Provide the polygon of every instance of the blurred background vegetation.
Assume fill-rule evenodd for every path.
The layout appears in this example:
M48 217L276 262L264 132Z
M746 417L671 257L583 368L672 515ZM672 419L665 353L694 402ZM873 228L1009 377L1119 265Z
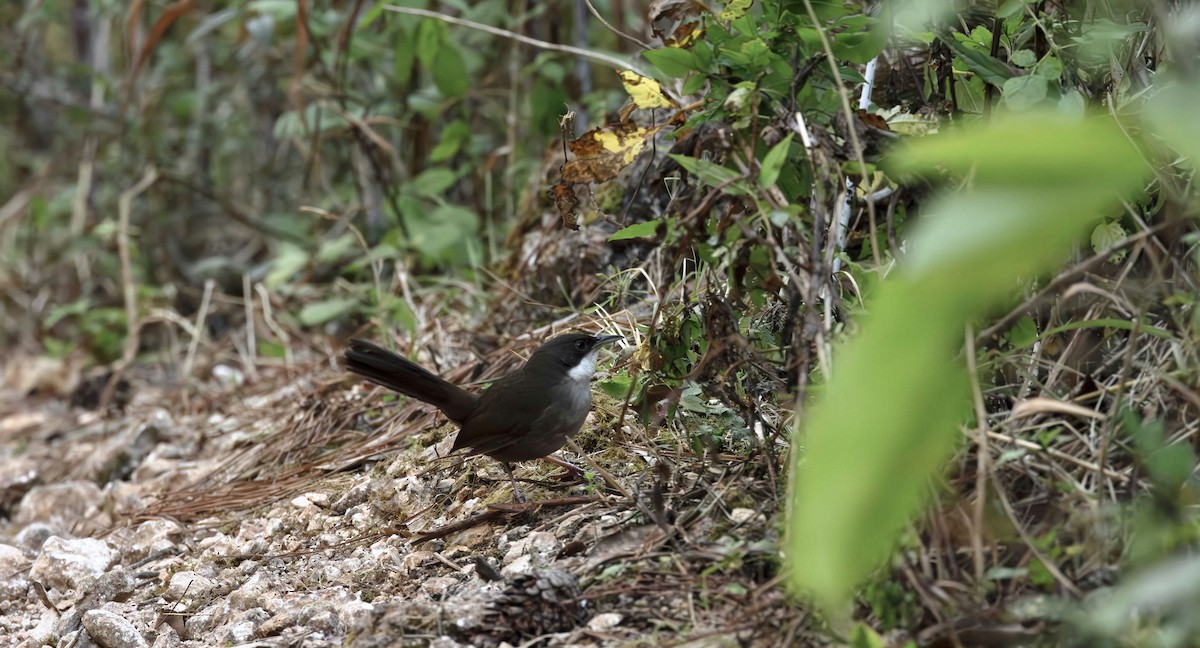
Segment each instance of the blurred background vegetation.
M843 404L814 424L855 444L831 450L799 501L810 510L833 501L831 517L855 509L830 482L873 483L857 523L814 530L859 558L824 584L834 598L853 590L864 643L896 630L933 644L979 630L978 640L1032 641L1052 627L1086 628L1108 641L1195 645L1182 602L1200 602L1200 586L1151 569L1185 558L1196 543L1197 385L1194 162L1200 154L1194 106L1200 105L1200 14L1189 3L1010 0L996 3L659 0L648 6L616 0L342 3L266 0L227 3L32 2L0 9L0 348L98 367L150 358L169 365L195 339L247 364L331 356L348 334L420 336L446 328L486 350L548 323L601 323L626 332L637 351L603 390L628 402L655 439L701 457L735 457L750 464L754 499L779 515L793 458L803 462L810 437L789 435L815 392ZM858 335L862 316L880 301L875 345L846 384L831 383L835 342ZM588 156L583 131L621 141L612 174L564 171L564 163ZM661 105L625 87L613 68L634 70L661 83ZM892 157L895 142L931 136L941 143ZM1146 568L1124 589L1111 588L1130 568ZM1105 591L1105 600L1067 607L1090 591ZM1166 604L1148 594L1158 585L1175 587ZM886 292L893 270L909 293ZM856 437L838 427L857 421L869 430ZM850 541L879 528L873 547ZM1002 128L973 130L1007 116Z

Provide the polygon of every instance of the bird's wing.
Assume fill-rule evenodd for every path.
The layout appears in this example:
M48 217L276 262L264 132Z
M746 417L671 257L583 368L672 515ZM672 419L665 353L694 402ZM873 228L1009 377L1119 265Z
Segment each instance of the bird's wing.
M469 454L491 454L520 441L531 429L535 429L539 420L552 405L552 395L550 391L536 386L530 376L519 370L495 383L481 394L478 407L464 423L455 440L452 450L470 448Z

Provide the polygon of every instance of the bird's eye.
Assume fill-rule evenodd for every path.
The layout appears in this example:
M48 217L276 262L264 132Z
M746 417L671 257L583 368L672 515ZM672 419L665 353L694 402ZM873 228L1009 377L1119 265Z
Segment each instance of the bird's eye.
M583 339L575 341L575 345L577 349L583 350L587 348L587 342Z

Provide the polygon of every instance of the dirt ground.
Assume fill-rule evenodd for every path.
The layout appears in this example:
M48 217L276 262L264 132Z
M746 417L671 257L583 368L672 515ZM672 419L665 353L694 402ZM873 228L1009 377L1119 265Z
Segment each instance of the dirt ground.
M10 645L111 646L393 646L792 645L803 640L805 614L789 604L779 581L778 486L762 463L710 450L698 454L661 432L652 438L635 426L616 424L622 404L601 397L579 440L587 456L563 455L606 470L627 497L590 470L585 481L560 479L560 469L542 461L525 464L516 471L531 502L516 503L500 465L488 459L447 457L454 427L422 405L400 403L342 374L331 359L315 357L286 367L263 365L250 370L214 360L204 369L209 379L180 384L164 366L134 367L118 382L105 415L96 412L109 376L77 377L66 363L12 357L0 405L0 633Z

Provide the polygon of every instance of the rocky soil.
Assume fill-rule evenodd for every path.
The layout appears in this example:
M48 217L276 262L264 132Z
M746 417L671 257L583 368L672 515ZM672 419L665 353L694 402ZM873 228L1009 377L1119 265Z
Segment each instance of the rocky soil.
M709 451L698 455L659 432L654 438L611 423L620 404L604 403L579 439L586 451L632 493L626 498L598 480L559 481L556 467L529 463L516 471L531 502L518 505L499 465L485 458L446 458L453 430L420 407L386 400L382 392L345 379L327 362L243 376L226 365L213 366L210 382L184 388L152 375L129 376L125 408L102 415L34 386L6 383L0 396L0 644L30 646L334 646L663 645L783 645L795 640L803 615L786 604L777 582L776 491L761 464Z

